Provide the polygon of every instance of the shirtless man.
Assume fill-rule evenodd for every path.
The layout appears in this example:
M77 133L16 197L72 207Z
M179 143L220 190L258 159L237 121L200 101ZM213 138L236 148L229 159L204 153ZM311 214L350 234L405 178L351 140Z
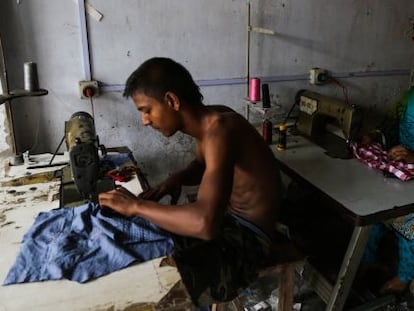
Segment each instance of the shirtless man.
M176 236L194 238L199 241L214 241L229 232L224 230L228 224L227 218L236 219L236 223L252 228L254 235L259 235L261 243L272 234L279 208L281 196L281 183L279 170L272 152L256 129L239 114L224 106L205 106L202 102L203 97L188 71L181 65L168 58L152 58L143 63L127 80L124 96L132 98L136 107L140 112L143 125L152 127L168 138L179 131L191 136L196 140L196 159L185 169L175 173L160 184L136 197L124 191L115 190L99 195L99 202L101 206L110 208L126 216L141 216ZM196 202L181 205L175 205L183 185L199 185ZM173 205L163 205L156 202L166 195L171 195ZM251 249L250 260L260 261L262 255L255 249ZM231 296L218 294L219 299L227 300ZM233 261L244 260L239 258L225 258ZM210 261L215 258L214 253L209 253ZM232 246L238 244L233 241L228 243ZM250 244L261 244L256 241ZM225 257L233 256L226 253ZM197 293L193 298L199 298Z

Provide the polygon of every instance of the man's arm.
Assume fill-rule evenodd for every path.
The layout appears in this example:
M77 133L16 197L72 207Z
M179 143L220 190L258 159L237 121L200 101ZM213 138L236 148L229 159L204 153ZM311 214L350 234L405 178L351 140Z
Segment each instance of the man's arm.
M180 196L181 190L181 186L190 186L199 184L205 168L205 165L196 159L195 159L184 169L180 171L173 174L161 183L155 186L140 194L139 197L147 200L158 201L162 198L167 195L171 195L171 204L176 204Z
M194 159L184 170L177 172L173 174L169 177L175 179L179 181L181 185L186 186L188 186L199 185L205 169L205 164L196 159Z
M212 239L219 231L221 220L227 208L232 189L234 164L234 149L232 146L233 142L228 138L229 134L219 125L213 125L214 129L208 132L201 146L205 161L205 169L201 181L196 202L180 206L170 205L164 205L128 195L122 191L116 190L105 193L99 194L99 202L101 206L111 208L124 215L129 216L140 216L152 222L165 230L181 235L194 237L202 239Z

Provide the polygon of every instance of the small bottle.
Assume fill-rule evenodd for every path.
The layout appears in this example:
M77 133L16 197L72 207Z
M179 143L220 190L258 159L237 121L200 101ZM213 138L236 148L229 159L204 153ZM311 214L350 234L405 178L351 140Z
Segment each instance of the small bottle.
M280 124L279 127L279 132L277 148L279 150L285 150L286 148L287 129L285 124Z
M271 144L272 142L272 128L273 126L270 120L266 119L265 119L262 124L262 135L264 140L267 144Z

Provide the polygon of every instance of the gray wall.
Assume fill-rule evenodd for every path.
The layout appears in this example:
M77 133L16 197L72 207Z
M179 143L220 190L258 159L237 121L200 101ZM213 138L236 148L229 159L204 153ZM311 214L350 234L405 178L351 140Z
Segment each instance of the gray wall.
M289 0L252 0L251 25L276 30L275 36L255 33L251 35L251 75L270 80L270 92L285 112L291 106L295 92L304 87L325 94L343 98L342 89L336 85L310 86L307 80L308 70L313 67L327 68L347 87L351 103L364 107L367 113L366 125L374 124L378 118L409 84L408 73L414 61L413 54L412 28L414 15L414 0L368 0L364 1L322 0ZM109 86L123 85L129 74L142 62L151 56L168 56L184 64L201 84L221 79L222 86L201 86L207 104L227 104L242 113L246 86L240 82L246 74L245 62L246 48L246 0L122 0L97 0L88 2L105 16L99 23L88 15L88 29L92 74L93 78ZM23 87L23 61L37 61L41 88L49 89L49 95L37 98L14 100L12 106L17 142L20 151L41 152L53 152L63 135L64 123L74 112L82 110L92 113L90 102L79 99L77 83L84 79L78 7L76 0L1 0L0 5L0 26L8 69L10 89ZM106 92L93 101L95 121L101 142L107 146L128 145L149 175L151 182L157 182L174 169L184 166L192 157L192 140L181 134L167 140L149 128L142 127L139 115L130 101L124 100L119 92Z

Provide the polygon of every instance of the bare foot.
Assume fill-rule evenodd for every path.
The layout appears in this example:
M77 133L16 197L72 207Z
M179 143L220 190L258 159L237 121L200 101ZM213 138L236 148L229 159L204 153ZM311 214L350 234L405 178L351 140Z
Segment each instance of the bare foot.
M167 266L176 267L176 263L173 257L171 256L166 256L166 257L162 259L160 263L160 267L165 266Z
M408 283L404 283L397 277L393 277L384 284L380 290L381 295L382 294L391 293L395 293L397 294L402 293L407 289L408 285Z

